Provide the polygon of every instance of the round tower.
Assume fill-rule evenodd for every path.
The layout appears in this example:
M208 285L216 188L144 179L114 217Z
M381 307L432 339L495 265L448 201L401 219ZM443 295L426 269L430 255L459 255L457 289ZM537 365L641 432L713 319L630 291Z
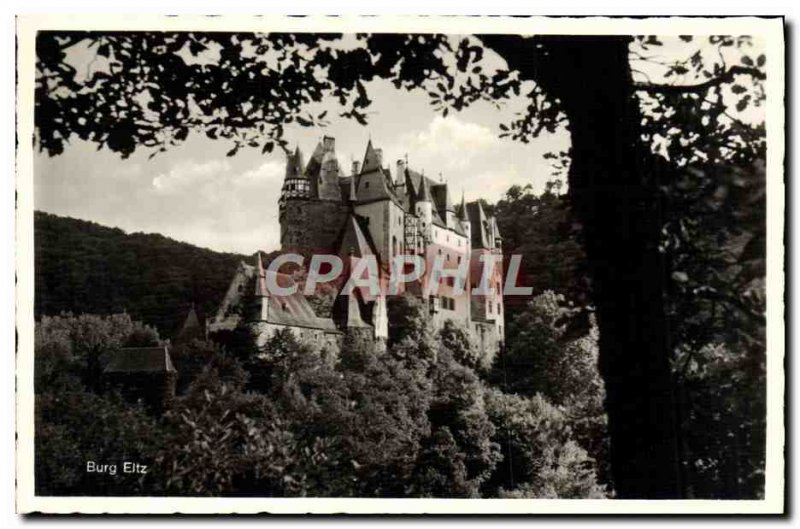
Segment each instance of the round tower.
M422 223L422 232L428 240L430 237L432 221L432 210L433 204L428 184L425 177L421 176L420 181L421 179L420 189L415 202L415 211L417 215Z
M311 198L311 183L305 174L302 154L298 146L293 154L287 156L285 177L279 200L280 243L283 249L302 247L306 222L302 218L305 214L305 206Z

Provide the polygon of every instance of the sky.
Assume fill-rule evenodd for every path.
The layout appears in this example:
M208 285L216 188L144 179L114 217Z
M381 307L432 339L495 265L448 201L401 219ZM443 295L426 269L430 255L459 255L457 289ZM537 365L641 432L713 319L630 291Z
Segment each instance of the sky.
M269 251L279 248L278 200L284 174L285 157L282 151L262 155L259 148L241 150L233 158L225 155L233 145L223 140L211 140L198 134L190 135L186 142L148 160L150 152L142 150L123 160L116 154L76 139L54 158L40 152L34 160L34 201L36 210L87 220L133 232L157 233L214 250L250 254L259 249ZM292 126L286 128L286 138L304 152L306 161L323 134L335 137L337 154L342 169L348 173L353 160L362 161L368 139L383 150L385 163L391 166L407 155L410 167L432 178L448 182L452 200L459 201L463 191L467 201L482 198L492 203L500 199L510 186L531 184L538 193L551 178L550 163L543 154L569 149L569 140L566 130L544 135L526 144L499 137L499 124L508 122L525 103L523 98L509 100L500 111L488 103L477 103L461 112L443 117L432 109L424 92L399 91L382 79L369 84L372 103L367 127L343 118L332 117L324 130ZM336 116L336 107L332 106L328 116Z

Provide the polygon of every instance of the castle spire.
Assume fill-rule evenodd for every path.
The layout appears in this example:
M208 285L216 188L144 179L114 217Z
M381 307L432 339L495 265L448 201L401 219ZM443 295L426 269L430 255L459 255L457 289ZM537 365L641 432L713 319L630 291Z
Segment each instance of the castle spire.
M381 157L380 150L374 148L374 147L370 138L367 145L363 163L361 168L361 172L364 173L381 169L382 162Z
M356 174L353 174L350 178L350 189L349 200L352 204L353 203L357 201L356 190L356 184L355 182L356 178Z
M459 211L458 212L458 216L459 220L463 221L467 219L466 207L464 190L462 188L462 198Z
M420 179L421 181L420 188L417 199L417 202L432 202L431 196L427 180L423 175Z
M285 179L294 178L303 176L303 159L302 153L299 148L297 145L294 153L287 154Z

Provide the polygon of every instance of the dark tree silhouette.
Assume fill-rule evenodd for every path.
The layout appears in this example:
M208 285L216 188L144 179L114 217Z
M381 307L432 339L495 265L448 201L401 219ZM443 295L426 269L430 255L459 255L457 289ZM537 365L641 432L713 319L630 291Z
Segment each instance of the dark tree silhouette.
M498 103L506 97L524 94L530 105L511 123L501 126L501 135L524 141L566 125L570 134L569 200L581 225L600 334L600 366L607 390L607 408L612 445L611 462L619 498L670 498L680 496L678 440L670 365L671 349L665 298L671 278L660 243L664 218L661 185L694 157L686 153L703 145L679 142L681 135L693 138L697 127L672 132L670 108L685 112L708 98L722 105L721 87L726 84L740 97L737 108L763 100L763 56L755 60L745 55L736 66L706 60L700 53L669 65L672 74L698 78L693 84L639 85L634 80L632 49L647 61L646 50L661 44L655 37L609 36L538 36L484 35L456 39L442 35L373 34L356 36L355 45L337 46L340 35L306 34L158 33L40 33L37 40L36 139L39 148L52 155L62 152L65 143L75 136L127 156L143 147L156 154L186 139L190 130L232 142L231 156L244 147L285 148L284 128L289 122L309 126L325 125L326 112L312 113L315 103L332 98L340 103L342 116L367 123L368 81L388 78L398 89L426 91L434 108L445 115L481 99ZM67 58L72 46L89 46L100 65L82 78ZM747 151L748 131L728 125L721 135L731 141L725 152ZM680 145L683 150L656 157L652 139L665 136L670 146ZM710 44L721 49L747 42L735 37L709 37ZM508 67L498 69L487 66L487 49L502 58ZM684 123L697 123L700 115L687 115ZM733 84L747 75L751 85ZM652 103L646 113L641 110L642 100Z

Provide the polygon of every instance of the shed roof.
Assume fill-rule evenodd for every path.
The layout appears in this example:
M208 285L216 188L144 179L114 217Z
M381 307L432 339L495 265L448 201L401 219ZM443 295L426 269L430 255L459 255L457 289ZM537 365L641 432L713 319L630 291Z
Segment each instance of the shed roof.
M114 352L106 365L104 372L109 373L141 373L176 372L166 346L159 346L157 347L137 347L123 348Z

